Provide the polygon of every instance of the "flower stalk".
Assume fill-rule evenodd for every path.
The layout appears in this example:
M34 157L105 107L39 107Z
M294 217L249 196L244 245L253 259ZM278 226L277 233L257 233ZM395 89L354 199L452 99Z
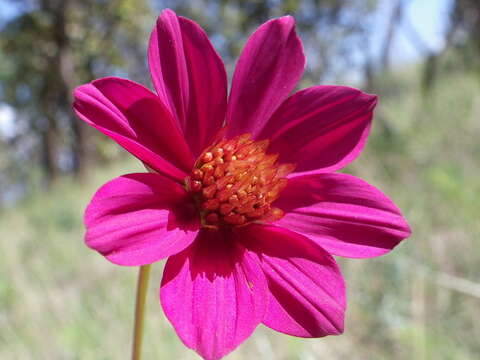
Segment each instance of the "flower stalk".
M141 351L143 335L143 329L145 309L146 295L148 287L149 275L150 275L151 265L146 265L144 266L140 266L139 269L137 284L135 309L134 328L132 350L132 360L141 360Z

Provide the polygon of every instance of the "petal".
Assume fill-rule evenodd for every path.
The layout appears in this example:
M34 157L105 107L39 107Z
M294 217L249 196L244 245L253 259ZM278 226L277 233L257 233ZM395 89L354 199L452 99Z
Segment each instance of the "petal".
M176 15L173 11L166 9L160 16L150 38L148 58L152 78L156 91L163 102L169 105L171 111L176 117L195 156L199 155L210 143L224 122L226 105L227 83L226 73L222 60L210 42L207 36L201 27L193 21Z
M269 151L280 154L279 161L297 164L296 172L301 172L319 169L323 172L331 172L342 168L352 161L359 155L365 144L370 128L374 108L377 102L377 96L367 94L353 88L338 86L316 86L299 91L286 100L269 121L258 138L268 138L271 142Z
M295 21L290 15L276 19L271 20L260 26L249 39L237 63L233 77L227 113L228 135L233 136L245 133L251 133L256 136L269 118L294 88L302 75L305 67L305 58L301 41L295 31Z
M168 110L161 102L155 94L139 84L125 79L110 77L97 80L77 88L74 93L74 110L80 118L114 140L138 158L160 173L177 180L182 181L193 165L194 160L180 130Z
M97 191L87 208L85 214L85 225L87 230L85 240L88 246L96 250L112 262L120 265L135 266L149 264L179 252L188 246L194 239L198 231L199 223L193 201L179 184L158 174L142 173L136 173L119 177L105 184Z
M390 251L402 240L410 235L410 228L395 204L376 188L353 176L345 174L331 174L323 173L292 178L278 200L275 205L284 210L287 214L275 224L305 235L316 242L333 255L357 258L366 258L382 255Z
M202 230L194 244L180 254L169 258L164 271L160 293L162 305L166 315L185 345L195 350L205 359L218 359L232 351L250 335L262 320L265 314L268 298L267 284L256 257L227 235L219 231Z
M343 333L344 316L346 305L344 280L334 259L324 250L309 239L286 229L272 226L253 225L240 230L244 233L243 239L246 247L258 253L261 260L262 268L268 280L269 289L271 293L268 311L263 323L270 328L290 335L302 337L319 337Z

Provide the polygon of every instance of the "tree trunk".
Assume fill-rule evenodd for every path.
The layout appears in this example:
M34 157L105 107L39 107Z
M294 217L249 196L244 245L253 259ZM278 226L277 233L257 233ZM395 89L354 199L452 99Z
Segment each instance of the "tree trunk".
M385 39L382 47L381 56L381 71L388 71L390 66L390 56L391 48L397 27L400 23L402 18L404 5L403 0L397 0L394 6L389 22Z
M51 186L55 183L59 176L59 171L57 163L57 129L55 121L53 114L48 114L48 109L46 113L47 120L45 128L41 132L41 146L42 150L41 157L42 157L41 161L44 174L45 185L48 190Z
M54 9L54 37L57 48L57 72L59 80L60 89L59 100L59 106L65 113L68 117L72 134L71 144L72 162L72 170L77 179L82 179L85 177L87 157L86 151L87 147L86 125L78 120L72 113L71 108L73 101L73 91L76 84L75 73L74 59L71 46L70 38L68 34L67 21L68 13L71 4L71 0L58 0Z

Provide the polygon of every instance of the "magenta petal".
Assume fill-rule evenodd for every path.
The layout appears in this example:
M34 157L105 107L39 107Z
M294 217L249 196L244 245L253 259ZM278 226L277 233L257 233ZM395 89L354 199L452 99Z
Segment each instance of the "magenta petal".
M294 88L302 75L305 67L305 58L301 42L295 31L295 21L290 15L276 19L271 20L259 27L249 39L237 63L233 77L227 112L228 135L233 136L245 133L251 133L256 136L269 118Z
M267 277L269 289L271 294L267 314L263 322L267 326L273 329L290 335L302 337L319 337L343 333L344 316L346 305L344 280L334 259L324 250L309 239L288 230L272 226L253 225L240 230L243 234L244 243L246 247L258 253L261 260L262 268Z
M77 88L74 94L75 98L74 107L76 113L81 119L113 139L131 153L160 173L177 180L182 181L193 165L194 159L186 143L180 130L169 112L156 95L141 85L125 79L110 77L97 80Z
M287 214L275 224L305 235L319 244L326 250L334 255L357 258L366 258L382 255L390 251L402 240L410 236L410 228L395 204L376 188L353 176L345 174L328 174L324 173L297 177L290 179L288 185L275 205L284 210Z
M166 315L185 345L195 350L205 359L219 359L233 350L249 336L264 317L268 299L267 284L256 256L245 249L240 244L219 231L201 230L194 244L180 254L169 258L165 268L160 292L161 302Z
M158 19L156 25L151 34L148 53L148 59L153 82L158 95L176 117L195 156L199 155L210 143L222 125L225 117L227 86L226 72L222 61L203 30L198 24L186 18L178 17L172 10L164 10Z
M179 184L158 174L142 173L121 176L103 185L93 197L85 212L85 225L87 230L85 240L88 246L96 250L112 262L120 265L135 266L149 264L179 252L188 246L194 239L198 231L199 223L192 200Z
M269 138L271 142L269 151L273 153L280 153L280 162L297 163L296 172L319 170L323 172L332 172L342 168L352 161L359 155L365 144L370 128L374 108L377 102L377 96L367 94L353 88L341 86L316 86L299 91L286 100L275 113L263 129L258 138Z

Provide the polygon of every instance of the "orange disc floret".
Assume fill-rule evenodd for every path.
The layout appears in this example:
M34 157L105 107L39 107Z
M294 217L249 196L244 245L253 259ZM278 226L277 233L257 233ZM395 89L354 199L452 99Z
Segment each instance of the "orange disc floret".
M205 150L197 160L191 173L186 179L187 189L194 194L198 205L203 226L217 228L221 226L241 226L256 221L274 221L283 217L283 210L270 206L278 197L287 184L286 176L294 170L295 164L277 164L278 155L265 153L269 145L269 140L254 141L249 133L229 139L223 139Z

